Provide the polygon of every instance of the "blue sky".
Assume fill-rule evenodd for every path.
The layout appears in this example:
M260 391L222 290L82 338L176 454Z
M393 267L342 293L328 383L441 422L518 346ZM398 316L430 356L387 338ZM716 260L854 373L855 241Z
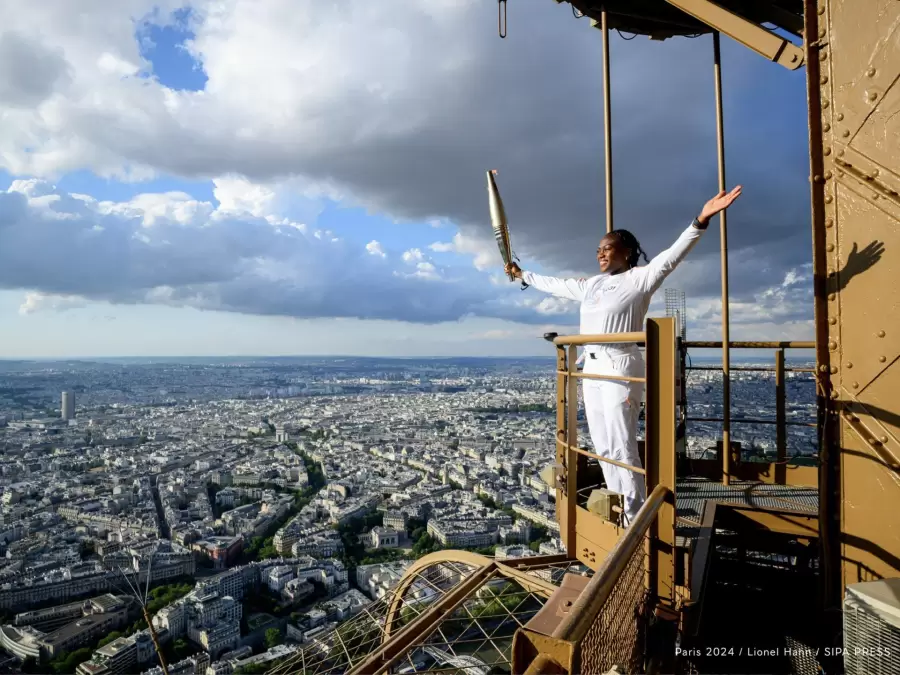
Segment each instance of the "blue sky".
M517 27L506 41L496 39L491 8L473 0L423 6L409 0L337 10L336 6L288 0L164 3L125 0L102 11L54 2L0 16L0 53L9 72L0 91L0 112L8 120L0 134L0 261L0 357L281 354L440 355L544 355L543 331L575 329L578 308L511 285L502 278L488 222L484 170L496 167L512 224L513 244L526 266L539 272L583 275L595 272L592 252L603 226L603 161L598 34L549 1L516 7ZM788 72L724 38L728 183L743 182L747 194L733 209L731 243L734 337L811 339L810 256L803 72ZM613 40L616 224L634 230L651 255L670 243L716 189L710 36L662 42ZM688 292L691 338L718 336L718 233L711 231L668 283Z

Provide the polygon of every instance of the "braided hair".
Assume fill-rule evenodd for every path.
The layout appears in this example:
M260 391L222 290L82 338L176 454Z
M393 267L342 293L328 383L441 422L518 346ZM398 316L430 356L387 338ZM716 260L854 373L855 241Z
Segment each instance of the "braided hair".
M622 229L615 229L607 234L615 236L625 248L630 250L630 254L628 258L629 267L636 267L642 256L645 262L649 262L646 252L642 249L637 239L630 231Z

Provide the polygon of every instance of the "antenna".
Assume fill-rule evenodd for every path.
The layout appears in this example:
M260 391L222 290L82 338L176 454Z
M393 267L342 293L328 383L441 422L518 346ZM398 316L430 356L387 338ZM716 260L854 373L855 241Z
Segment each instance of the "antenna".
M686 340L686 297L684 291L678 289L666 288L665 293L666 316L676 318L676 333L682 340Z

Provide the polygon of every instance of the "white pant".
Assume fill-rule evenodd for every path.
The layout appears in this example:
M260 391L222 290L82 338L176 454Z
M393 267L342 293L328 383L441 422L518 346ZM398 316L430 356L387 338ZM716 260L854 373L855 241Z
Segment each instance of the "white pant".
M644 386L641 382L586 379L582 380L586 417L593 446L596 454L641 468L636 435ZM644 377L644 361L639 352L623 353L603 348L590 347L586 350L583 373ZM623 495L626 525L633 520L646 498L645 476L614 465L600 461L608 489Z

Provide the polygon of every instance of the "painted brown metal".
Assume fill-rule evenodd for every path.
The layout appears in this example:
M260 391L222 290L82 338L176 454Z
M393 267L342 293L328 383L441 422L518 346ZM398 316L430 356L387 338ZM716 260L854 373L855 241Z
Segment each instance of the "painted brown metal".
M436 628L442 620L474 593L479 587L498 573L497 566L492 560L480 567L421 614L411 623L383 643L380 648L376 649L363 660L348 671L348 675L371 675L382 672L389 672L392 665L400 659L415 640L426 636ZM396 612L392 611L389 620L394 618ZM464 552L455 551L451 552L439 552L458 554ZM395 599L402 597L398 591ZM411 579L415 577L405 577Z
M674 317L647 320L647 339L646 362L648 381L646 396L646 485L648 493L660 487L665 487L667 497L651 527L651 553L649 563L651 591L659 602L672 606L675 600L675 583L676 459L675 455L676 433L676 330Z
M720 227L720 254L721 290L722 374L723 417L722 428L722 442L724 448L731 448L731 405L730 382L730 316L727 229L727 208L719 213ZM714 61L714 71L717 147L718 191L723 192L726 188L725 165L724 120L722 93L720 34L717 30L713 35ZM722 452L722 483L728 486L730 479L730 462L731 452Z
M729 346L733 349L775 349L782 348L813 349L816 347L816 343L812 341L730 341ZM684 345L688 348L722 348L723 344L721 341L687 341Z
M820 376L827 403L821 448L824 566L829 604L837 607L847 583L900 575L900 519L879 517L897 511L900 504L900 476L896 463L900 424L897 412L900 388L900 286L896 283L900 244L900 211L897 137L900 133L900 44L900 5L876 0L822 0L807 19L818 36L815 74L810 60L809 80L818 75L815 91L810 87L810 128L811 168L823 181L812 181L815 272L826 280L818 285L816 323L826 346L819 351Z
M455 562L470 565L475 568L481 568L492 562L489 558L472 552L453 550L449 551L441 551L424 556L407 569L393 593L392 601L385 620L385 640L389 639L395 632L395 627L406 592L411 584L416 580L418 574L429 567L446 562Z
M646 382L646 377L636 377L617 375L611 375L595 374L580 372L572 373L572 377L583 379L590 379L612 381L637 382Z
M558 336L553 341L555 345L559 346L564 345L577 346L581 346L593 344L609 344L632 343L643 344L646 335L642 332L622 332L624 333L602 334L582 334Z
M611 106L611 93L609 47L609 27L607 11L604 7L601 11L601 26L603 37L603 56L602 61L603 71L604 130L606 209L606 232L611 232L613 228L613 184Z
M649 496L631 525L617 544L615 548L574 604L570 614L562 621L554 632L553 637L576 643L585 637L593 621L611 594L620 576L631 558L643 545L645 536L671 492L660 484Z
M794 464L792 458L787 458L784 463L746 461L732 466L732 479L742 481L751 481L767 484L778 484L811 487L817 487L819 483L819 467L812 465L800 465ZM691 459L691 475L717 481L721 480L721 461L713 459Z
M730 11L719 4L708 0L666 0L671 4L717 30L725 34L766 58L792 70L801 67L804 61L804 56L802 50L785 39L736 13Z
M564 531L561 527L561 534L565 535L564 544L570 557L576 557L575 543L576 523L576 512L578 485L578 470L581 464L578 454L571 449L577 447L578 413L578 380L572 376L576 371L577 365L577 347L571 344L568 348L567 362L568 370L566 399L567 399L566 444L565 454L567 473L566 526Z

